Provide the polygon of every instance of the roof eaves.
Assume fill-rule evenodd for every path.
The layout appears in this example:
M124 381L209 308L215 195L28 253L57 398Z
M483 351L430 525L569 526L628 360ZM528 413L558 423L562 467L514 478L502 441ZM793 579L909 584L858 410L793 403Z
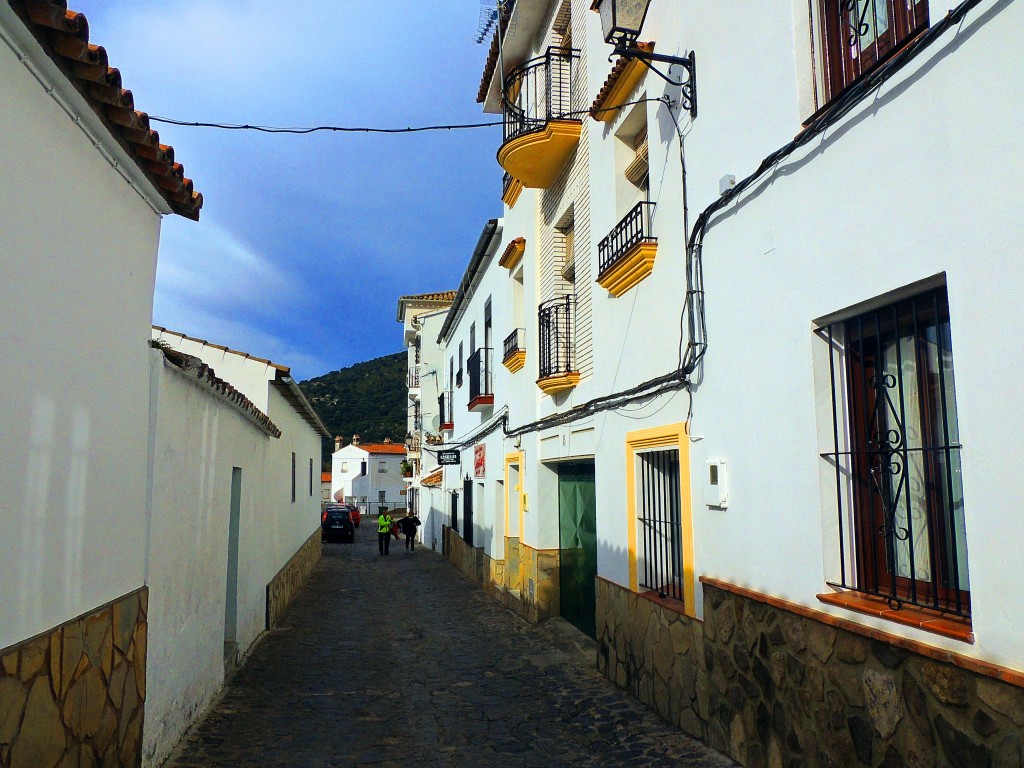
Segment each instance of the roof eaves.
M450 308L437 338L437 343L443 343L461 313L463 305L468 299L469 293L475 282L476 276L490 248L492 242L500 227L498 219L491 219L485 224L466 270L461 281L457 294Z
M204 197L194 190L193 182L184 176L184 167L175 160L173 147L160 143L159 133L150 129L148 114L135 109L133 93L123 88L120 71L109 66L105 48L89 42L89 25L84 14L68 10L66 0L7 0L7 5L63 78L86 103L94 114L73 114L87 133L105 134L132 160L151 189L161 197L171 212L198 222ZM35 58L27 52L16 51L23 62L37 75ZM5 38L4 25L0 22L0 38ZM114 165L131 180L131 174ZM57 83L43 83L59 90ZM1 3L0 11L8 11Z
M150 345L162 352L165 364L173 370L194 379L197 384L206 388L215 396L226 402L262 431L274 438L281 438L282 432L267 415L259 409L244 395L230 384L217 376L215 370L198 358L163 346L152 340Z
M278 388L285 399L313 429L323 437L330 439L332 436L313 407L299 388L296 382L286 373L279 372L276 377L271 383Z
M290 373L290 368L276 363L268 359L257 357L247 353L191 336L159 326L153 325L152 328L162 334L167 334L175 336L235 355L269 366L286 375Z

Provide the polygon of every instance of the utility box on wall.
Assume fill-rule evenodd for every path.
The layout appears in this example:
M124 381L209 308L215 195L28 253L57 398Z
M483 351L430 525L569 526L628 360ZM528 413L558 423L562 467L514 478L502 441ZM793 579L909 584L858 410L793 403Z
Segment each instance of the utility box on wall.
M728 502L727 461L705 461L706 468L704 480L704 501L708 507L726 510Z

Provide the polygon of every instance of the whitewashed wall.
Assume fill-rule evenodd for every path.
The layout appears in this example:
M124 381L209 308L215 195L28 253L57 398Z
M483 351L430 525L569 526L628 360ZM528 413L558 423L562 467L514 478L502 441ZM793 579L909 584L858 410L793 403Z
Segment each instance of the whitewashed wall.
M1024 7L985 3L951 36L831 132L785 164L771 185L746 198L740 214L716 222L708 231L705 249L708 285L708 319L715 341L709 351L706 380L696 399L697 423L705 437L705 450L728 460L732 503L726 513L705 516L698 558L704 572L820 608L813 595L825 591L818 452L815 407L826 392L816 388L812 370L812 320L943 272L948 286L960 432L975 645L971 646L850 614L851 618L903 635L1018 668L1024 667L1024 648L1014 596L1024 585L1024 577L1016 566L1022 529L1016 509L1021 486L1015 460L1024 450L1017 425L1023 415L1019 399L998 394L1024 371L1024 355L1014 340L1024 328L1018 306L1024 278L1018 257L1024 244L1024 204L995 180L1019 177L1024 167L1021 136L1013 120L989 119L994 104L1010 115L1024 107L1002 51L1024 35ZM853 167L871 174L869 190L847 182ZM764 233L773 233L774 248L766 253ZM756 387L743 373L756 371ZM949 96L959 94L951 110Z
M243 655L266 626L266 585L320 526L319 437L274 387L268 393L271 420L283 431L280 439L269 436L202 385L164 363L161 352L152 351L154 425L151 552L148 583L150 587L148 690L144 736L147 764L158 764L220 687L224 676L225 613L232 472L235 467L242 469L238 551L236 643ZM291 500L291 452L297 453L296 500ZM314 481L311 495L308 474L309 458L314 458Z
M5 105L0 123L0 350L0 387L4 392L0 415L0 451L5 469L0 474L0 649L28 638L143 586L146 526L146 453L148 426L148 341L160 217L108 162L78 126L18 60L7 45L0 40L0 104ZM81 98L68 102L83 115L90 109ZM5 8L0 24L14 14Z
M154 349L151 361L154 393L153 488L152 541L148 581L150 586L147 701L145 710L144 747L147 764L157 764L217 693L224 679L225 611L232 473L233 467L242 469L239 549L238 642L243 652L263 627L265 595L257 577L241 575L253 560L274 560L259 541L275 523L275 510L266 497L268 483L263 472L272 439L201 384L165 363L163 355Z

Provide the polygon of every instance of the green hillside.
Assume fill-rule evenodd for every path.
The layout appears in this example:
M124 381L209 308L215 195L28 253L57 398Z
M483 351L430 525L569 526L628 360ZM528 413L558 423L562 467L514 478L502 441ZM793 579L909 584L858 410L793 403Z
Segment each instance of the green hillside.
M388 436L398 443L404 439L407 429L406 351L366 361L299 383L299 386L332 434L344 436L346 445L350 442L353 434L360 434L362 442L379 442ZM323 440L323 457L325 471L330 469L329 457L333 450L333 440Z

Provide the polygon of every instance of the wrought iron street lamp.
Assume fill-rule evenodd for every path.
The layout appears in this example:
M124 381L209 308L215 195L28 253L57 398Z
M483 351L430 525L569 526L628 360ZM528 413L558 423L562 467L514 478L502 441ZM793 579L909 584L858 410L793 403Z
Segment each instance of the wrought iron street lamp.
M697 116L695 68L695 57L693 53L685 57L679 57L653 53L639 48L637 42L649 8L650 0L593 0L592 9L599 12L605 41L614 47L612 55L638 60L670 84L681 87L681 105L690 112L692 118ZM653 66L651 62L656 62L682 66L689 73L686 81L675 81Z

